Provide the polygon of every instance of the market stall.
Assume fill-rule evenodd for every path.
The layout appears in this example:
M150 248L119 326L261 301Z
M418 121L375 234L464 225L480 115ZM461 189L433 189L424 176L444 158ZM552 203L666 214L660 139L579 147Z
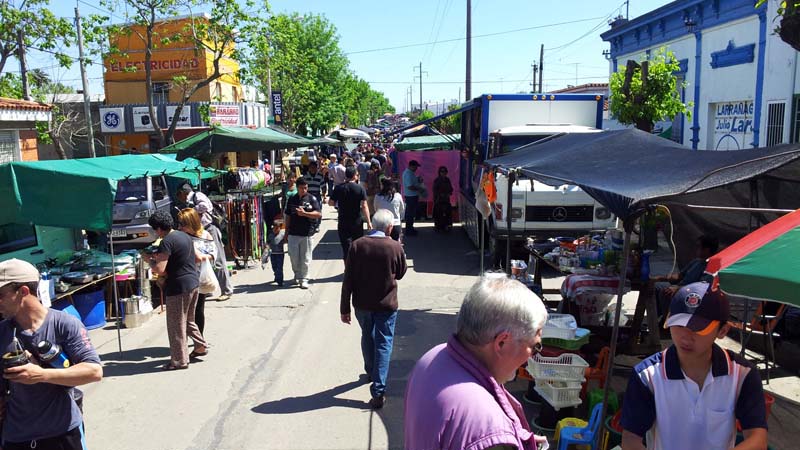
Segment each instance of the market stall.
M458 201L457 176L460 169L460 154L457 150L460 144L460 134L451 134L449 135L436 135L412 137L407 137L394 144L395 151L391 155L396 173L401 176L411 160L417 160L421 165L416 174L421 177L429 195L421 201L427 205L425 210L429 217L433 212L433 184L438 174L439 167L443 166L448 169L449 176L456 178L450 178L455 188L450 198L451 205L456 206ZM457 207L453 211L459 211Z
M730 152L698 151L685 148L671 141L634 129L590 134L567 135L522 147L514 153L486 161L486 165L500 168L516 176L525 176L550 185L572 184L578 186L613 212L622 221L624 232L621 267L627 267L631 251L631 236L636 219L656 205L680 203L698 210L726 211L742 210L752 224L753 216L781 213L773 209L787 202L795 202L794 209L800 206L796 193L792 194L800 177L800 145L784 145L762 149L749 149ZM620 270L616 305L610 344L609 377L617 350L617 342L626 271ZM688 202L700 198L721 200L716 204L693 204ZM608 383L603 396L603 418L608 397ZM734 199L730 193L746 192L750 194ZM774 196L776 192L787 192L786 196ZM752 208L756 203L761 207L761 212Z
M218 172L201 166L197 160L179 162L167 155L125 155L85 159L26 162L13 162L0 165L0 223L15 223L44 225L107 232L111 231L113 220L113 210L118 181L156 175L167 175L194 180ZM115 280L120 271L114 251L114 236L109 232L108 240L111 249L107 257L97 254L93 255L99 269L107 267L110 273L100 277L84 274L84 282L93 282L98 278ZM114 305L119 309L119 295L116 281L112 285ZM121 337L118 330L121 325L120 314L117 314L118 339L121 352ZM68 255L63 264L73 261L73 257Z

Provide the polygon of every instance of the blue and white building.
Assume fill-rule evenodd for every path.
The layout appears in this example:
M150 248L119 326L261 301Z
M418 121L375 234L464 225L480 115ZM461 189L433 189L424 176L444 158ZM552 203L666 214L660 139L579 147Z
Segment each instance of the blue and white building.
M770 0L760 8L754 8L754 0L678 0L631 20L617 19L610 30L600 36L610 44L610 66L614 73L631 59L639 61L649 57L662 47L672 51L680 62L679 80L687 83L680 93L684 101L693 103L691 119L681 115L670 124L661 124L670 138L694 149L732 150L800 141L800 93L798 71L798 52L782 41L774 31L779 0Z

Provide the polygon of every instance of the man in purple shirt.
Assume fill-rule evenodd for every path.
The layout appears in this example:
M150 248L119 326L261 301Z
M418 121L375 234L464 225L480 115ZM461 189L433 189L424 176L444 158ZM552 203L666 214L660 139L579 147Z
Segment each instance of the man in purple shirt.
M465 297L458 316L457 332L447 342L430 350L418 361L409 379L405 399L405 448L410 450L425 449L468 449L472 450L499 449L536 450L539 443L546 445L546 439L531 432L520 403L502 385L513 379L517 369L541 348L541 330L548 315L543 304L525 285L502 274L487 273L473 286Z

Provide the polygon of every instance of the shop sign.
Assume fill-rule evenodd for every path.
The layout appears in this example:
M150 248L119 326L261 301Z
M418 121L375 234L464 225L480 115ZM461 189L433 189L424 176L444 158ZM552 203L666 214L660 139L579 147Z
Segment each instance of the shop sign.
M281 91L273 91L271 95L272 95L273 109L273 115L275 124L282 124L282 95Z
M754 104L752 100L745 100L741 101L714 103L710 104L713 115L713 120L712 127L714 136L713 147L716 150L737 150L751 147L754 122Z
M149 114L148 107L133 107L132 110L134 129L135 132L141 132L154 131L153 120ZM156 121L158 113L156 108Z
M209 105L209 116L211 124L226 126L239 126L239 105Z
M191 106L184 106L181 111L176 127L177 128L187 128L191 127ZM167 122L167 126L170 126L172 124L173 118L177 109L177 106L166 106Z
M150 62L151 71L166 71L189 70L199 68L199 62L198 58L169 58L167 59L155 59ZM109 68L111 72L131 72L144 71L146 66L143 60L118 61L109 63Z
M124 119L124 107L116 107L112 108L100 108L101 133L107 133L124 132L126 131Z

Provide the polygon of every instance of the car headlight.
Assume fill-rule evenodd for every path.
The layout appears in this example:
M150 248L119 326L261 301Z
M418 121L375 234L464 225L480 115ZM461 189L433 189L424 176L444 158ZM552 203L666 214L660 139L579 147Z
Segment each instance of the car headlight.
M135 214L134 219L143 219L148 218L153 214L154 210L148 209L147 210L143 210Z
M604 207L596 207L595 210L595 218L599 220L606 220L610 218L611 216L611 211Z
M510 214L512 219L520 219L523 217L523 213L522 208L516 207L510 209Z

